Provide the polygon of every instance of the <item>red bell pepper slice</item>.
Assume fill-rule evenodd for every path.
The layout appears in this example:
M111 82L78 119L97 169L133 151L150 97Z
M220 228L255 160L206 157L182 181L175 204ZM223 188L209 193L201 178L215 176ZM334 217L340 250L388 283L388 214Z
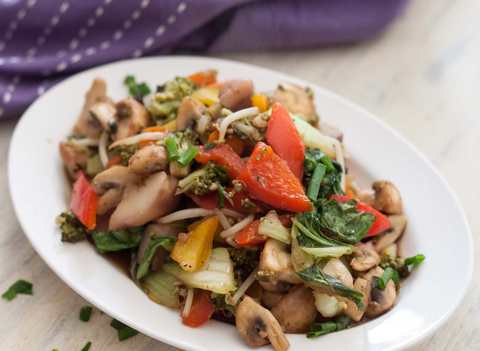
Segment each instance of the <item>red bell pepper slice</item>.
M75 182L73 188L70 206L71 210L82 224L89 230L93 230L96 226L97 195L92 185L88 181L83 173L84 172L79 172L79 176Z
M211 161L225 168L230 178L234 179L238 178L244 167L244 163L238 154L234 152L230 146L226 144L218 144L211 148L207 147L201 147L198 153L195 158L196 161L200 163L205 164Z
M202 71L194 73L188 76L187 78L197 85L201 87L209 85L216 83L217 73L217 71L213 70L205 70L207 71Z
M312 210L312 204L305 194L302 184L299 180L292 172L284 160L274 153L271 147L261 142L258 142L252 153L240 178L245 183L250 196L267 204L277 209L281 209L292 212L303 212Z
M266 141L273 149L276 154L286 162L293 173L301 180L303 175L305 147L301 138L287 110L279 103L273 103L272 110L266 132Z
M365 237L370 237L375 236L386 231L391 228L391 223L387 216L386 216L374 208L362 202L355 200L357 203L357 207L356 207L359 212L365 212L370 213L376 217ZM331 198L332 199L339 202L346 202L352 200L353 198L347 195L332 195Z
M214 305L211 300L210 293L204 290L196 289L194 292L193 302L189 313L186 317L182 315L182 322L186 325L192 327L198 327L207 322L211 317L215 309Z
M237 233L235 235L234 240L239 246L248 247L256 246L264 243L267 239L267 237L258 233L258 229L260 224L260 220L255 220L248 225Z

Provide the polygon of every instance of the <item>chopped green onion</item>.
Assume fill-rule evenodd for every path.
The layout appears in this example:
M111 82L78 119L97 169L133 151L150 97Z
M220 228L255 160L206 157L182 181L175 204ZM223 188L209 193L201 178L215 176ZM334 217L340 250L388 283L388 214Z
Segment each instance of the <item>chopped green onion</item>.
M124 84L128 87L129 93L129 94L137 99L141 100L144 96L148 95L151 91L151 90L145 82L139 83L137 83L135 77L131 75L127 75L124 81Z
M14 299L19 294L33 295L33 287L32 283L29 282L21 279L17 281L12 285L10 287L7 291L2 294L2 298L3 298L8 301L10 301Z
M407 266L409 271L411 272L412 270L416 268L425 260L425 256L422 254L417 254L417 255L410 257L406 258L404 261L405 266Z
M375 287L383 291L386 287L387 283L391 280L396 284L398 284L400 280L398 272L394 269L390 267L387 267L384 271L381 277L377 277L374 281Z
M89 351L92 344L90 341L80 350L83 351Z
M110 325L115 329L117 330L117 333L119 341L123 341L138 334L138 331L126 325L115 319L113 319Z
M177 143L175 139L175 138L170 136L165 139L165 144L167 151L169 161L173 161L178 159L179 155L178 150Z
M312 338L322 336L327 334L345 329L348 327L351 321L349 317L342 315L337 318L334 322L332 321L320 323L315 323L311 326L309 331L307 334L307 338Z
M196 146L190 145L187 150L180 155L179 156L177 162L183 167L185 167L189 165L198 153L198 149Z
M308 187L307 191L307 195L312 201L316 201L319 193L320 187L322 181L326 171L326 167L322 164L318 163L315 168L309 184Z
M79 318L80 320L84 322L88 322L89 321L91 317L92 311L93 310L91 306L84 306L80 309Z

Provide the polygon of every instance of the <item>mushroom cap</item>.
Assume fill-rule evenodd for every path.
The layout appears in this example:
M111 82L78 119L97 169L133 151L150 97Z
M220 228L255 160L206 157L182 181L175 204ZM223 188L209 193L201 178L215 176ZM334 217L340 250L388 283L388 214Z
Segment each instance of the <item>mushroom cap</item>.
M375 208L387 214L401 214L403 210L402 200L399 191L394 184L389 181L381 180L373 183L372 187L375 192L374 205Z
M336 258L331 258L327 263L322 270L325 274L329 275L341 281L346 287L353 288L353 278L350 272L340 259Z
M131 172L129 168L124 166L119 165L115 165L97 174L92 180L92 184L97 194L101 195L110 189L115 188L123 188L129 183L137 181L137 176Z
M278 302L271 310L272 313L278 321L286 333L304 333L308 330L310 326L315 320L317 313L314 297L311 289L306 287L303 285L298 285L294 287L285 295Z
M312 95L306 88L293 84L284 84L279 85L275 91L273 96L273 100L282 104L290 113L298 115L303 119L310 123L315 124L318 122L318 117Z
M146 175L160 171L165 170L168 165L168 158L167 153L164 147L159 145L149 145L142 148L135 152L129 160L128 166L130 170L134 173L141 175Z
M141 129L147 126L149 121L149 114L144 106L132 97L128 97L116 103L117 115L117 128L116 132L113 136L115 141L134 135L141 131Z
M388 217L392 227L389 231L382 235L376 238L374 241L375 250L380 253L386 248L395 242L401 237L405 230L407 224L407 220L406 216L402 215L393 215Z
M252 80L228 80L223 83L220 90L219 94L219 98L221 105L233 111L235 111L250 105L250 97L252 96L254 88Z
M284 351L288 349L289 343L279 323L272 314L271 312L260 305L248 296L245 296L236 309L235 318L236 326L240 334L247 344L252 347L264 346L270 342L276 351Z
M376 266L380 263L381 259L379 255L373 246L372 242L364 243L359 242L355 245L353 253L353 257L350 263L350 265L354 270L359 272L366 271Z
M205 110L205 106L203 104L189 96L182 99L182 101L178 109L176 121L176 130L182 130L192 125L195 120L199 119Z

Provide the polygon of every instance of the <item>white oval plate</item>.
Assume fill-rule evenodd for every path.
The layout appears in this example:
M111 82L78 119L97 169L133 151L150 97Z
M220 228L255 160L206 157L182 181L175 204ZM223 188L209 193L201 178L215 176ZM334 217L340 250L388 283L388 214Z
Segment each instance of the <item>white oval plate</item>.
M293 350L398 350L415 343L433 332L450 316L460 303L471 280L473 264L473 248L470 230L465 216L456 198L445 181L433 167L413 146L397 133L363 109L328 91L312 84L272 71L245 64L210 58L172 56L160 58L149 58L113 63L80 73L58 84L33 103L20 120L12 138L9 155L9 183L15 211L25 233L38 253L56 273L75 291L103 311L149 336L186 350L246 350L245 345L231 325L212 321L202 328L192 329L182 325L178 312L153 303L125 274L96 252L88 243L63 244L54 223L55 217L67 207L69 193L58 151L58 143L67 136L83 103L83 97L93 79L99 75L108 82L108 94L116 100L127 95L122 83L126 74L134 74L141 81L146 81L153 86L177 75L183 75L207 68L218 68L221 79L234 78L252 78L258 90L273 90L278 82L286 81L311 86L315 93L317 107L323 119L344 130L346 146L365 181L378 178L391 180L400 188L409 222L403 243L404 255L424 253L428 259L407 281L401 290L398 304L384 316L357 327L315 339L308 339L303 335L288 335Z

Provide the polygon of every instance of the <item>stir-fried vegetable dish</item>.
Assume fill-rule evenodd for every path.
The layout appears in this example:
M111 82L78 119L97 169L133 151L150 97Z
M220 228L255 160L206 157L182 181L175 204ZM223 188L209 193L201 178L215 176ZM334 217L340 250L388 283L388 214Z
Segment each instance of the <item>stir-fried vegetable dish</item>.
M63 242L89 240L101 255L122 254L130 259L129 272L134 282L155 302L177 310L184 325L199 328L212 318L234 324L247 344L253 347L269 344L277 351L289 349L286 333L302 333L311 338L348 328L381 315L395 306L402 283L424 259L424 255L402 258L399 243L407 224L400 193L394 184L386 180L375 181L370 189L360 189L349 169L350 160L343 143L343 133L319 119L311 89L291 84L281 84L272 92L256 91L251 80L217 80L217 71L207 70L171 80L153 88L129 75L124 81L126 98L116 102L108 96L105 80L95 79L86 94L83 107L69 137L59 145L60 154L72 186L70 208L56 218Z

